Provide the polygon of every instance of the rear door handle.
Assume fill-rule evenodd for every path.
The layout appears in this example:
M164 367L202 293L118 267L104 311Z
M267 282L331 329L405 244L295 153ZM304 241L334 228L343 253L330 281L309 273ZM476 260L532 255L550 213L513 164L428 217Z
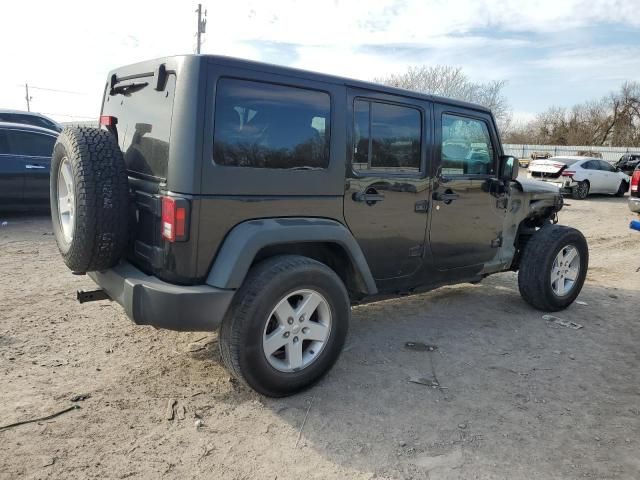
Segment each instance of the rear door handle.
M42 165L34 164L28 164L24 167L27 169L46 169L46 166Z

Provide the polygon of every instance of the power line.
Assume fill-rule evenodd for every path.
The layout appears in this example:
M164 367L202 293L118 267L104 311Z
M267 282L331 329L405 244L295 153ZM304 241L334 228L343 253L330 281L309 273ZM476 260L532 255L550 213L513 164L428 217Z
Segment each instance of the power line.
M81 95L88 95L88 93L84 92L79 92L66 90L56 89L41 87L30 85L29 88L32 89L47 91L61 93L63 93Z

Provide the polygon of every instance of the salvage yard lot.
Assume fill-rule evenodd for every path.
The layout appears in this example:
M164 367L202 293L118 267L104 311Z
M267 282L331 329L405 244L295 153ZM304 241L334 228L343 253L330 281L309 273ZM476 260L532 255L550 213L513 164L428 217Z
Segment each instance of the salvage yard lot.
M640 478L640 273L640 234L627 229L631 217L625 199L594 196L583 202L568 199L559 221L582 230L590 244L590 271L579 302L557 316L584 326L576 331L547 321L518 296L516 273L497 274L478 285L447 287L433 292L355 307L347 345L335 368L320 383L304 393L285 399L267 399L232 382L221 364L215 334L167 332L132 325L118 305L100 301L82 306L75 302L75 289L93 287L88 277L72 277L58 254L47 216L3 216L8 224L0 229L0 425L46 416L72 406L71 397L86 395L79 408L52 419L0 431L0 478L213 478L218 479L473 478ZM433 351L408 349L405 342L421 342L438 347ZM166 410L175 399L175 414Z

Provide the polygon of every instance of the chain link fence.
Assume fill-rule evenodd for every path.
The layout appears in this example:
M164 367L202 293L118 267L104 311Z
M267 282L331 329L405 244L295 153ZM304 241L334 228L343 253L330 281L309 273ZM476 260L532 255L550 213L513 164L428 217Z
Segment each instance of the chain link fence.
M598 152L602 155L602 159L614 164L621 156L627 153L640 153L640 148L628 147L605 147L583 146L540 145L503 144L503 148L506 155L511 155L517 158L524 159L530 159L533 153L542 154L548 153L552 156L568 156L575 155L580 151L589 151Z

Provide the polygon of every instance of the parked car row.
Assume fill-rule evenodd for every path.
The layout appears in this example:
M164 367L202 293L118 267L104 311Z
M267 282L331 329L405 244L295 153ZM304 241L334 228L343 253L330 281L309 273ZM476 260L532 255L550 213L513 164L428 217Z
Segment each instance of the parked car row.
M557 185L562 193L569 194L576 199L585 199L590 193L613 194L620 197L624 196L629 189L631 182L631 177L604 160L590 157L574 156L561 156L532 161L528 168L530 177Z

